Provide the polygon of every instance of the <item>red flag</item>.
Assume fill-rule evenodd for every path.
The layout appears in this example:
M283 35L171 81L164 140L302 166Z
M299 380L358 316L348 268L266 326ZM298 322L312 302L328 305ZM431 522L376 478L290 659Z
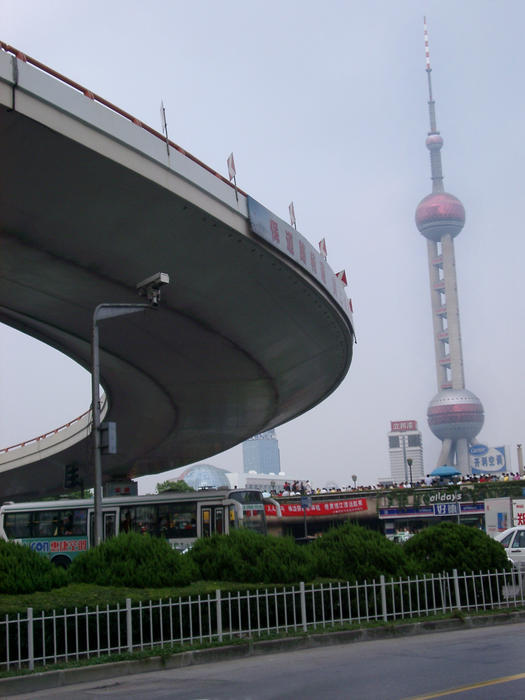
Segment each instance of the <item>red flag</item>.
M347 280L345 271L344 269L337 273L336 272L336 277L345 285L343 286L347 286Z

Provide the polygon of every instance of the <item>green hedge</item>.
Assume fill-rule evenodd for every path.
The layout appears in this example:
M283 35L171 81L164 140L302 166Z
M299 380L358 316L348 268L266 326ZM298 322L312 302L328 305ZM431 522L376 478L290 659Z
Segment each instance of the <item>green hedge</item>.
M403 545L404 553L413 560L413 564L417 571L423 573L437 573L456 569L460 572L502 570L509 569L510 565L505 551L502 545L480 530L476 528L449 522L443 522L437 525L429 526L414 536Z
M69 572L72 581L108 586L147 587L183 586L198 578L197 570L188 556L172 549L165 539L150 536L132 532L133 533L123 533L77 556L70 567Z
M251 584L286 584L325 578L353 581L378 580L381 575L397 578L426 573L437 573L456 569L460 572L502 570L510 567L505 551L500 544L476 528L446 522L425 529L403 545L395 544L379 533L357 525L348 524L332 529L307 546L299 546L289 537L263 536L249 530L238 530L229 535L216 535L198 540L189 553L182 554L172 549L165 539L134 533L123 533L84 553L78 555L67 572L54 566L43 556L22 545L0 541L0 593L18 594L45 591L64 586L69 582L136 588L184 587L194 581L222 581Z
M47 591L67 585L69 581L67 574L63 569L54 566L48 559L24 545L0 540L0 594L19 594L32 593L38 591Z
M309 549L312 557L316 576L360 581L378 579L383 573L387 578L409 575L411 571L411 566L402 548L389 540L383 534L358 525L346 524L332 529L313 542Z
M237 530L229 535L215 535L210 538L201 538L194 545L190 553L192 559L198 567L202 580L219 580L250 583L288 583L311 579L313 570L308 548L298 546L291 537L282 537L264 536L249 530Z

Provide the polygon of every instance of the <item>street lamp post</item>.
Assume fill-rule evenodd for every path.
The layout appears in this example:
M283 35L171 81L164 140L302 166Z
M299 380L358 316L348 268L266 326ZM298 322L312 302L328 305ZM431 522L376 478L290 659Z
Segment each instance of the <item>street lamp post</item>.
M407 462L406 446L405 439L406 435L402 434L401 435L402 445L403 463L404 465L405 483L408 483Z
M407 460L408 468L409 466L410 478L410 483L412 487L413 485L412 468L413 460L412 458L408 458Z
M93 315L92 338L92 426L94 462L94 535L95 545L99 545L102 540L102 467L101 463L100 414L100 371L98 322L102 320L139 312L157 307L160 300L160 287L169 284L169 276L165 273L158 273L136 285L139 293L147 297L149 303L101 303L95 309Z

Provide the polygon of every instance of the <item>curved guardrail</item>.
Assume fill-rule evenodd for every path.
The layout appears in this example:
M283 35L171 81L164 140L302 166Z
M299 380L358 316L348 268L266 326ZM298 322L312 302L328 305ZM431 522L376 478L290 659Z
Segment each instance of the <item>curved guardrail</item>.
M0 48L6 52L12 54L18 59L33 66L84 94L88 98L102 105L130 121L148 132L182 154L219 179L233 189L246 196L246 193L240 188L231 183L228 179L197 158L174 142L167 138L162 134L133 116L87 88L63 75L5 42L0 41Z
M81 415L62 425L50 431L19 443L0 449L0 471L23 465L59 452L87 437L91 434L92 418L91 407ZM109 407L106 397L104 396L101 409L101 419L106 415Z

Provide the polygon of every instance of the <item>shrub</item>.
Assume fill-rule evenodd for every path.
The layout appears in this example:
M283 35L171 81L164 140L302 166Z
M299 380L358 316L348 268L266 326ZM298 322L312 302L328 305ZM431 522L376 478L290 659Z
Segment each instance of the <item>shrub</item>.
M504 548L497 542L477 528L449 522L443 522L437 525L430 526L418 533L403 545L405 553L414 560L414 564L421 573L437 573L445 571L449 572L456 568L459 572L502 570L510 568Z
M383 535L377 532L358 525L347 523L339 527L333 528L310 545L310 552L314 560L315 572L317 576L360 581L378 579L381 574L390 577L405 575L410 572L410 567L402 547L390 541Z
M64 586L69 582L67 573L62 569L54 566L49 560L22 544L0 540L0 594L19 594L32 593L38 591L46 591Z
M189 557L172 549L167 541L161 538L132 532L121 534L78 556L73 562L69 570L72 581L76 582L91 583L104 586L121 586L141 588L154 587L185 586L197 577L197 571Z
M203 538L197 541L190 553L193 560L198 567L202 580L210 580L252 583L291 583L309 579L312 572L311 562L307 548L297 546L291 537L282 537L264 536L249 530L239 529L228 535L214 535L210 538Z

